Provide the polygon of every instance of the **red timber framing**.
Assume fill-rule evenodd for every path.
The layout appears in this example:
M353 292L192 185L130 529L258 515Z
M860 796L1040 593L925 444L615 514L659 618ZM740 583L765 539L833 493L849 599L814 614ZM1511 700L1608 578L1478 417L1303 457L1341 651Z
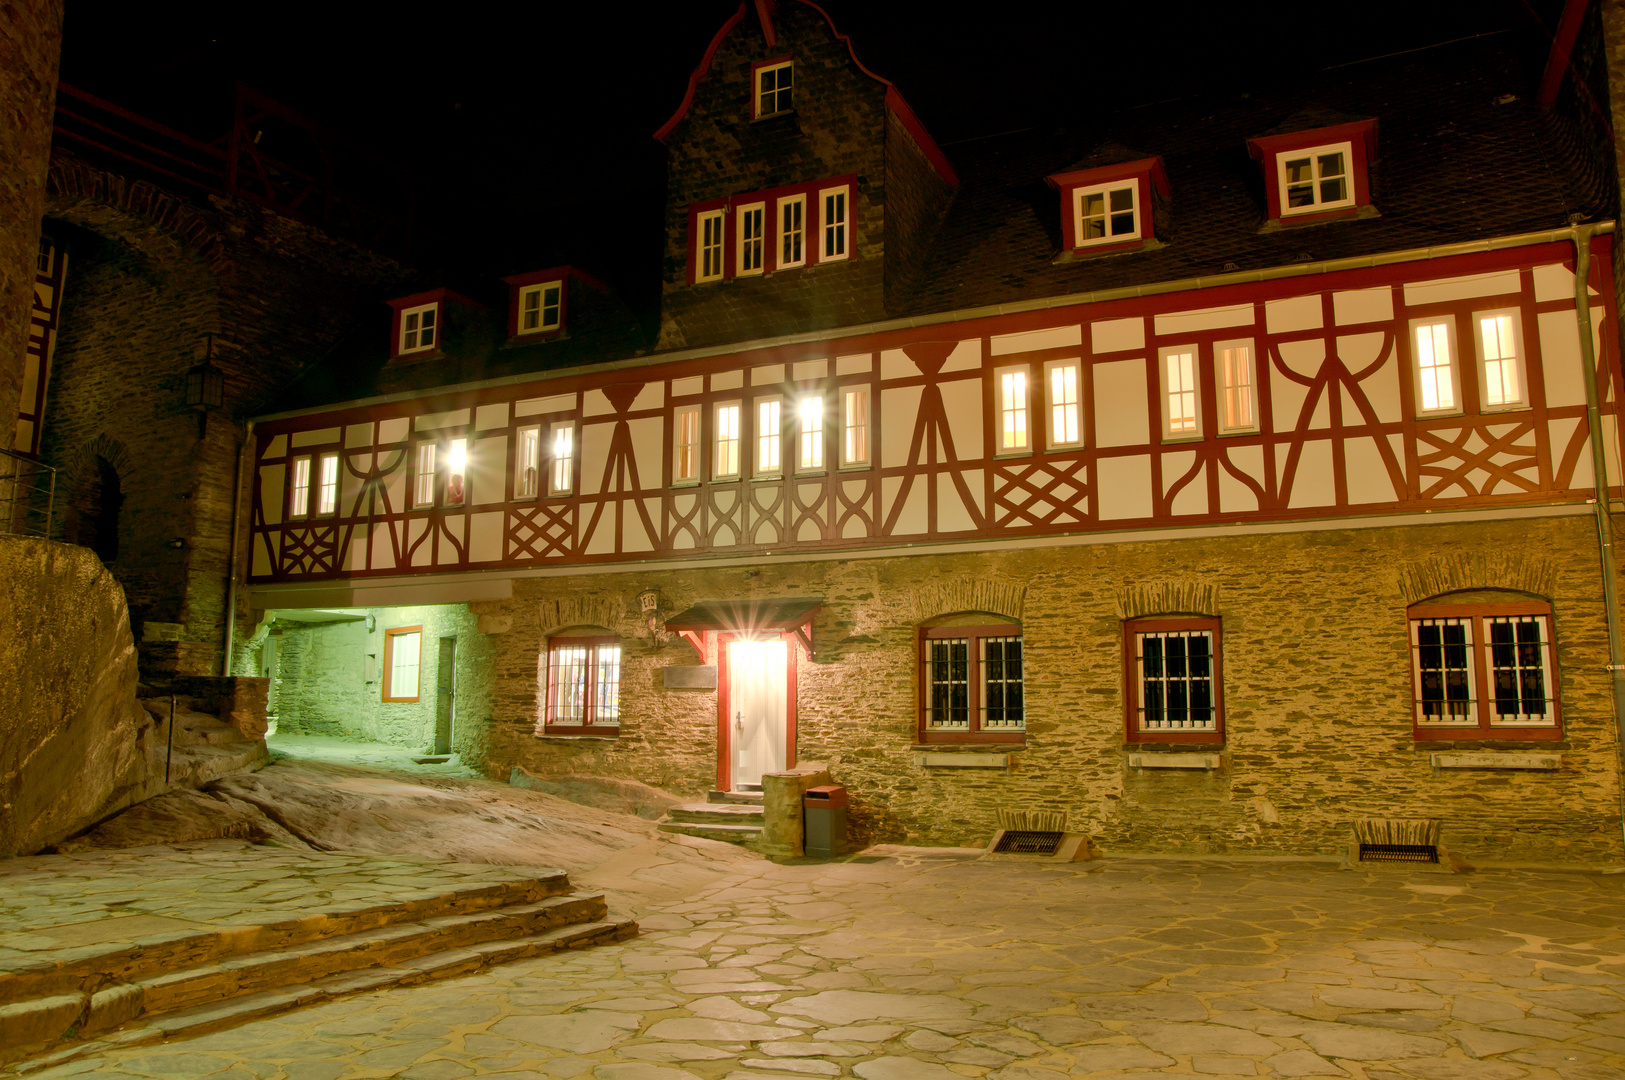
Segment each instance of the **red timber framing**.
M62 292L68 258L67 252L49 237L41 236L36 265L22 388L20 394L12 450L33 457L38 457L50 372L61 314Z
M1584 502L1593 496L1568 244L1549 244L951 322L464 389L261 421L257 433L250 581L263 583L807 552L858 551L936 542L997 541L1196 525L1207 526ZM1496 412L1481 406L1475 313L1513 311L1520 323L1526 406ZM779 398L784 469L769 477L712 480L719 406L739 404L739 448L750 462L762 400ZM1417 416L1413 322L1454 320L1461 414ZM516 444L526 429L573 425L574 487L567 496L516 497ZM283 520L285 470L293 456L341 453L340 512L319 522ZM467 496L460 507L412 507L407 496L416 446L467 440ZM1248 342L1255 365L1257 430L1219 435L1215 350ZM1167 349L1193 352L1199 437L1164 440L1160 358ZM1080 443L1049 449L1046 363L1076 363ZM1027 449L999 453L998 372L1016 366L1027 373ZM1599 302L1599 397L1606 417L1616 414L1622 380L1611 303ZM867 392L869 449L866 464L841 467L842 405L848 390ZM686 408L700 413L700 481L673 482L674 420ZM823 399L822 465L799 469L800 404L811 395ZM1591 286L1598 298L1613 297L1608 237L1595 238ZM1608 420L1609 458L1618 463L1618 434Z

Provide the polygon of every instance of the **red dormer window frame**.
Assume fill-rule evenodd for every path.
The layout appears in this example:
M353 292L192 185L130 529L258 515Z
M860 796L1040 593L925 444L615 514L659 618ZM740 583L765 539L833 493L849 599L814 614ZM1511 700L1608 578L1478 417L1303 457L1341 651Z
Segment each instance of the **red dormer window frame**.
M392 310L390 348L390 359L406 356L417 358L431 358L441 355L444 338L447 305L449 301L476 310L484 310L484 305L445 288L438 288L385 301ZM403 352L401 348L403 313L412 309L426 307L432 304L436 312L435 342L431 348Z
M572 266L566 265L508 276L500 279L510 287L506 327L508 340L522 338L528 341L549 341L565 336L568 325L570 283L573 279L601 292L608 292L609 288L603 281ZM560 287L558 326L552 328L521 333L519 323L521 315L521 293L530 286L558 283Z
M732 280L740 276L738 265L738 208L762 203L764 211L763 265L760 271L752 270L743 276L756 277L854 259L858 224L857 178L855 173L797 184L736 194L726 197L696 202L689 205L686 280L688 285ZM699 278L700 216L721 210L723 267L721 277ZM804 195L802 260L782 265L780 201ZM823 255L823 195L845 189L845 215L842 254Z
M1092 254L1136 250L1154 238L1153 191L1165 198L1171 193L1161 157L1152 157L1118 164L1046 176L1046 182L1059 193L1064 250ZM1078 191L1134 181L1137 235L1120 241L1102 240L1084 242L1078 235L1078 216L1075 205Z
M1276 135L1259 136L1246 140L1250 155L1260 162L1263 172L1269 220L1286 225L1304 224L1357 216L1361 208L1371 205L1369 181L1369 164L1376 154L1377 120L1373 118ZM1334 146L1347 143L1350 149L1349 176L1353 195L1352 204L1329 209L1285 212L1281 162L1291 154L1314 148Z

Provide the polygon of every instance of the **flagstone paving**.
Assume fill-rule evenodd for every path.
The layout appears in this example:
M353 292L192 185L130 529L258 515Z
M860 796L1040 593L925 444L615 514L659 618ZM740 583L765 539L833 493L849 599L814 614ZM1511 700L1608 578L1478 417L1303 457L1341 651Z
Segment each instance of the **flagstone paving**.
M1058 1080L1154 1073L1211 1077L1350 1077L1367 1080L1620 1080L1625 1067L1625 876L1497 870L1465 875L1341 872L1329 864L1119 859L1072 865L973 861L965 853L877 848L856 860L830 865L753 865L678 902L656 903L637 914L644 934L626 943L508 965L474 976L343 1000L191 1040L112 1052L29 1074L33 1080L59 1077L332 1080L352 1078L559 1080L794 1080L851 1076L864 1080Z

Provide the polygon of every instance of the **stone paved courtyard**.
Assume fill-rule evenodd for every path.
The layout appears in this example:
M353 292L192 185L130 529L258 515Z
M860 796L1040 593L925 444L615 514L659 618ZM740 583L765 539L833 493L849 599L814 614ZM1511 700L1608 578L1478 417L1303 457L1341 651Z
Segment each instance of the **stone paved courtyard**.
M507 965L479 975L338 1001L199 1038L110 1053L31 1074L35 1078L63 1076L325 1080L354 1077L640 1080L733 1080L854 1076L867 1080L1055 1080L1140 1074L1601 1080L1625 1077L1625 876L1497 870L1457 876L1406 871L1344 872L1324 863L1116 858L1075 865L974 861L967 852L875 848L855 861L826 865L750 864L686 897L637 912L645 932L628 943Z

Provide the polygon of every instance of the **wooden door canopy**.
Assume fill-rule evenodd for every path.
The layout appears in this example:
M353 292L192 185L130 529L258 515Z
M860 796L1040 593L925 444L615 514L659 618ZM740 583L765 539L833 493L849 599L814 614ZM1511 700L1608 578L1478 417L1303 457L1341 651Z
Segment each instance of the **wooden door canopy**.
M813 653L812 620L822 605L822 598L753 598L745 599L703 601L667 619L664 625L667 630L678 633L693 646L703 662L705 658L704 633L709 632L733 633L747 635L760 633L793 634L811 659Z

